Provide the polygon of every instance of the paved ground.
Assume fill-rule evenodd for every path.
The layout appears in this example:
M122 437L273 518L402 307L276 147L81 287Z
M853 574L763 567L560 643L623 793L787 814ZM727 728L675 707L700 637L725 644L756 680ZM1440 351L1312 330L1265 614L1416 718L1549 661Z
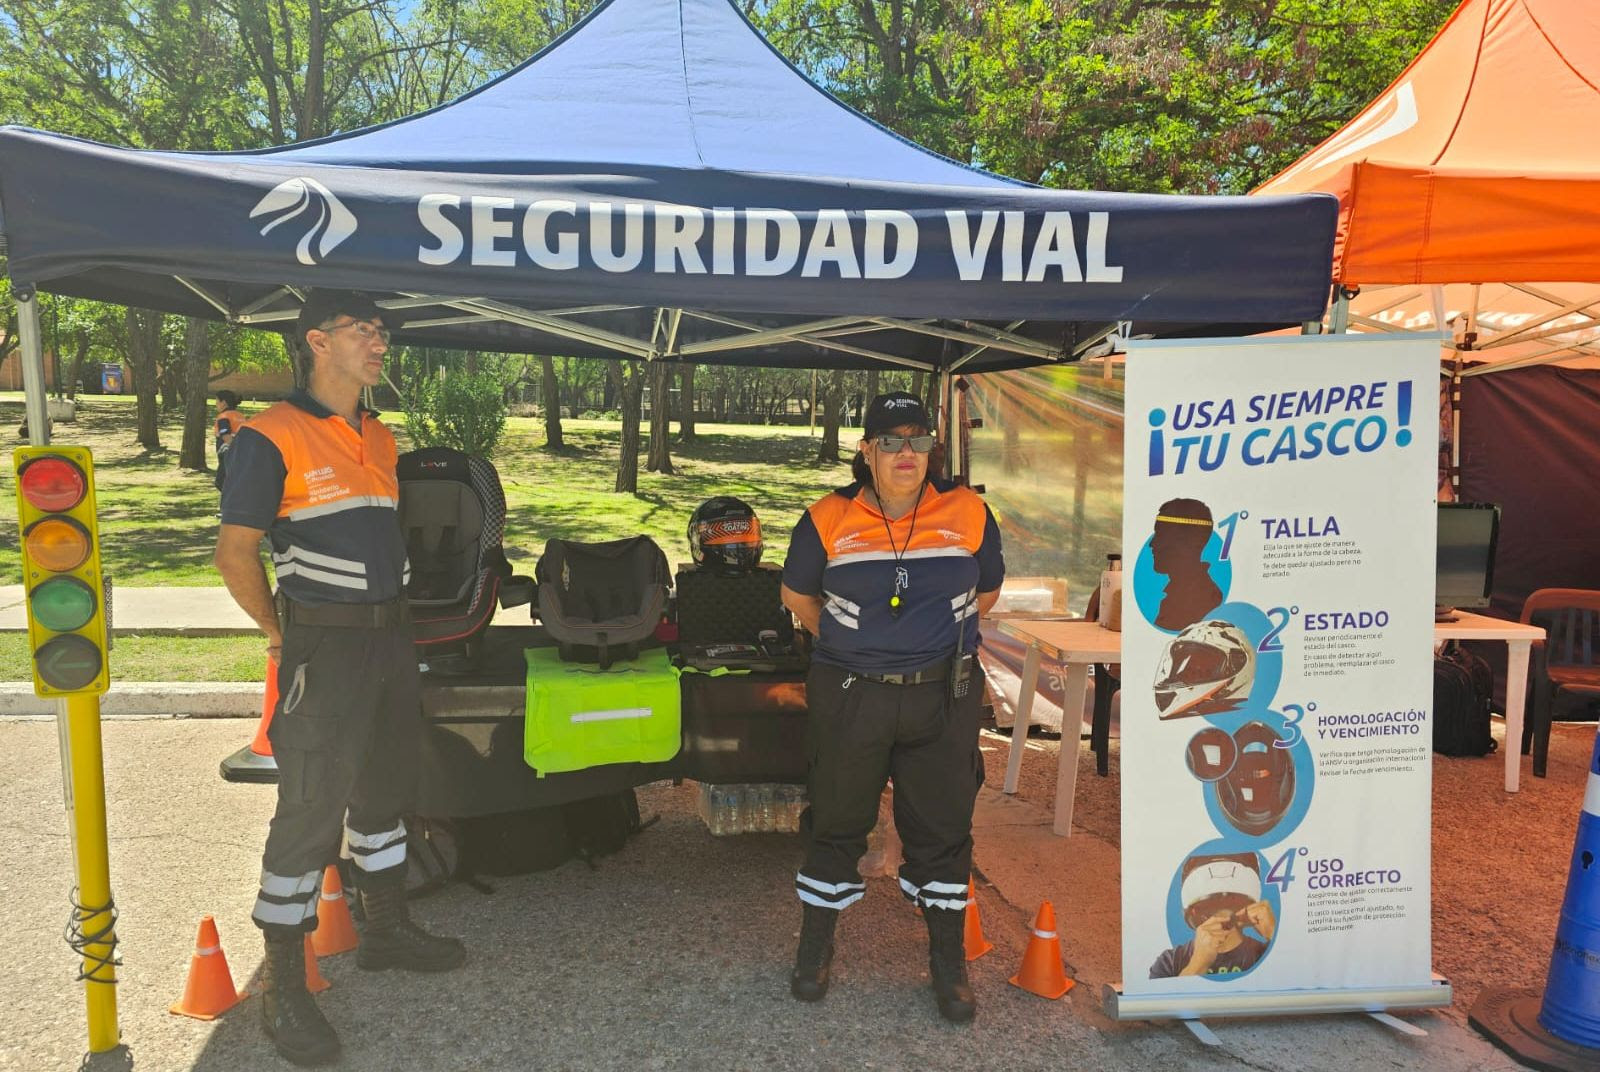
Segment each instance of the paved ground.
M820 1007L800 1007L787 996L785 977L799 918L791 887L798 846L788 835L711 838L693 814L694 786L641 789L642 806L661 820L595 870L573 861L547 873L496 881L487 895L460 884L416 906L428 925L466 937L473 960L456 975L432 978L363 975L346 955L324 963L334 987L322 1001L348 1042L345 1069L981 1069L1509 1069L1514 1067L1460 1022L1460 1012L1415 1014L1430 1036L1408 1039L1357 1015L1215 1024L1226 1049L1203 1051L1179 1025L1113 1025L1099 1011L1100 988L1118 974L1118 885L1113 782L1085 777L1078 835L1052 838L1042 805L986 792L976 831L984 928L998 948L973 966L983 1011L974 1027L957 1029L938 1021L927 989L923 929L886 878L842 922L834 991ZM122 916L121 1025L138 1070L289 1068L264 1049L251 1000L213 1025L175 1017L165 1011L181 990L199 915L215 913L235 979L244 984L258 974L261 948L247 917L273 789L220 782L216 762L249 735L246 721L112 720L105 724L114 889ZM76 1067L84 1048L84 1011L69 952L60 941L71 869L52 721L0 719L0 897L0 1068L39 1072ZM1067 965L1080 984L1064 1001L1049 1003L1005 984L1019 963L1029 918L1043 896L1059 908ZM1540 913L1560 897L1560 866L1539 877ZM1052 783L1053 757L1030 753L1024 775ZM1553 772L1584 744L1579 733L1552 760ZM985 738L992 760L1004 757L998 738Z

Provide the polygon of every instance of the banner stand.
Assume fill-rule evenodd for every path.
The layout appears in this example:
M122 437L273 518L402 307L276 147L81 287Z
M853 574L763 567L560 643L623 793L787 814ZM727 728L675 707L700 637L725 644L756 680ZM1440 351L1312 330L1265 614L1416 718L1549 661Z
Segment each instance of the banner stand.
M1447 979L1434 973L1431 985L1421 986L1339 989L1324 988L1264 993L1219 993L1212 995L1124 995L1121 983L1105 984L1102 995L1103 1009L1110 1018L1119 1021L1179 1019L1201 1042L1209 1046L1220 1045L1220 1040L1201 1022L1208 1017L1366 1013L1390 1027L1412 1035L1427 1035L1424 1029L1387 1015L1388 1010L1448 1007L1452 1002L1452 987Z
M1437 422L1417 407L1436 387L1436 343L1317 336L1238 340L1161 340L1128 345L1124 462L1122 683L1122 982L1104 991L1105 1012L1115 1020L1178 1019L1204 1045L1221 1045L1206 1018L1359 1012L1409 1036L1427 1033L1390 1012L1449 1006L1453 988L1431 968L1431 734Z

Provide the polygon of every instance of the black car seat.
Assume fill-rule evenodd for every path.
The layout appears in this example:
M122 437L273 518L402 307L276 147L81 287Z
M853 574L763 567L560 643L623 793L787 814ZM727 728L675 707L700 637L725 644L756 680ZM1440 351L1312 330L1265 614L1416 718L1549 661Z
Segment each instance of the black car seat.
M410 570L406 591L412 614L414 637L420 659L445 665L449 657L464 657L469 665L476 659L480 639L493 617L496 604L507 607L532 603L535 588L531 579L514 575L501 547L506 505L498 475L491 462L450 448L434 447L410 451L398 459L400 525L405 539Z
M671 580L666 556L654 541L642 535L598 544L556 539L549 540L535 571L538 584L538 615L546 630L558 643L562 660L597 663L607 669L614 660L635 658L642 643L653 635L666 607Z

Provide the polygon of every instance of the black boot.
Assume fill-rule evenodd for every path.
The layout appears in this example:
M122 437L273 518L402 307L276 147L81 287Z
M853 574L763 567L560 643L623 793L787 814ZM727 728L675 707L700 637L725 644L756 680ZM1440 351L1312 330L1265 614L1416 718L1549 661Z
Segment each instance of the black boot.
M839 911L805 903L802 929L790 982L792 995L799 1000L813 1002L821 1000L826 994L829 983L829 972L833 951L833 937Z
M268 932L265 939L266 945L261 1006L264 1029L280 1054L294 1064L305 1066L324 1064L334 1060L340 1052L340 1041L335 1031L321 1013L306 986L304 934L278 935Z
M454 969L465 961L465 949L458 939L431 935L410 919L403 880L390 880L368 881L359 888L366 921L357 950L357 964L361 969L373 971L395 968L414 971L436 972Z
M923 911L930 937L930 974L939 1012L947 1021L966 1022L972 1020L976 1012L976 999L968 980L964 946L964 911L925 907Z

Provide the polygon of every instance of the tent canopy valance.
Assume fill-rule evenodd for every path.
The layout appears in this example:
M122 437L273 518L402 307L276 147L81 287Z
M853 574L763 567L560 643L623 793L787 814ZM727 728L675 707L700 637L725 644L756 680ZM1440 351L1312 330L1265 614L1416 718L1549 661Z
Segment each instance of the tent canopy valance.
M284 148L224 155L131 151L18 127L0 128L0 215L13 281L52 291L271 328L293 318L305 288L327 285L377 291L405 322L405 342L466 348L806 367L861 367L874 363L978 371L1076 358L1123 322L1179 330L1243 331L1318 317L1325 302L1336 205L1330 197L1188 198L1044 190L960 165L907 142L827 96L773 51L728 0L612 0L523 66L446 106L390 124Z

